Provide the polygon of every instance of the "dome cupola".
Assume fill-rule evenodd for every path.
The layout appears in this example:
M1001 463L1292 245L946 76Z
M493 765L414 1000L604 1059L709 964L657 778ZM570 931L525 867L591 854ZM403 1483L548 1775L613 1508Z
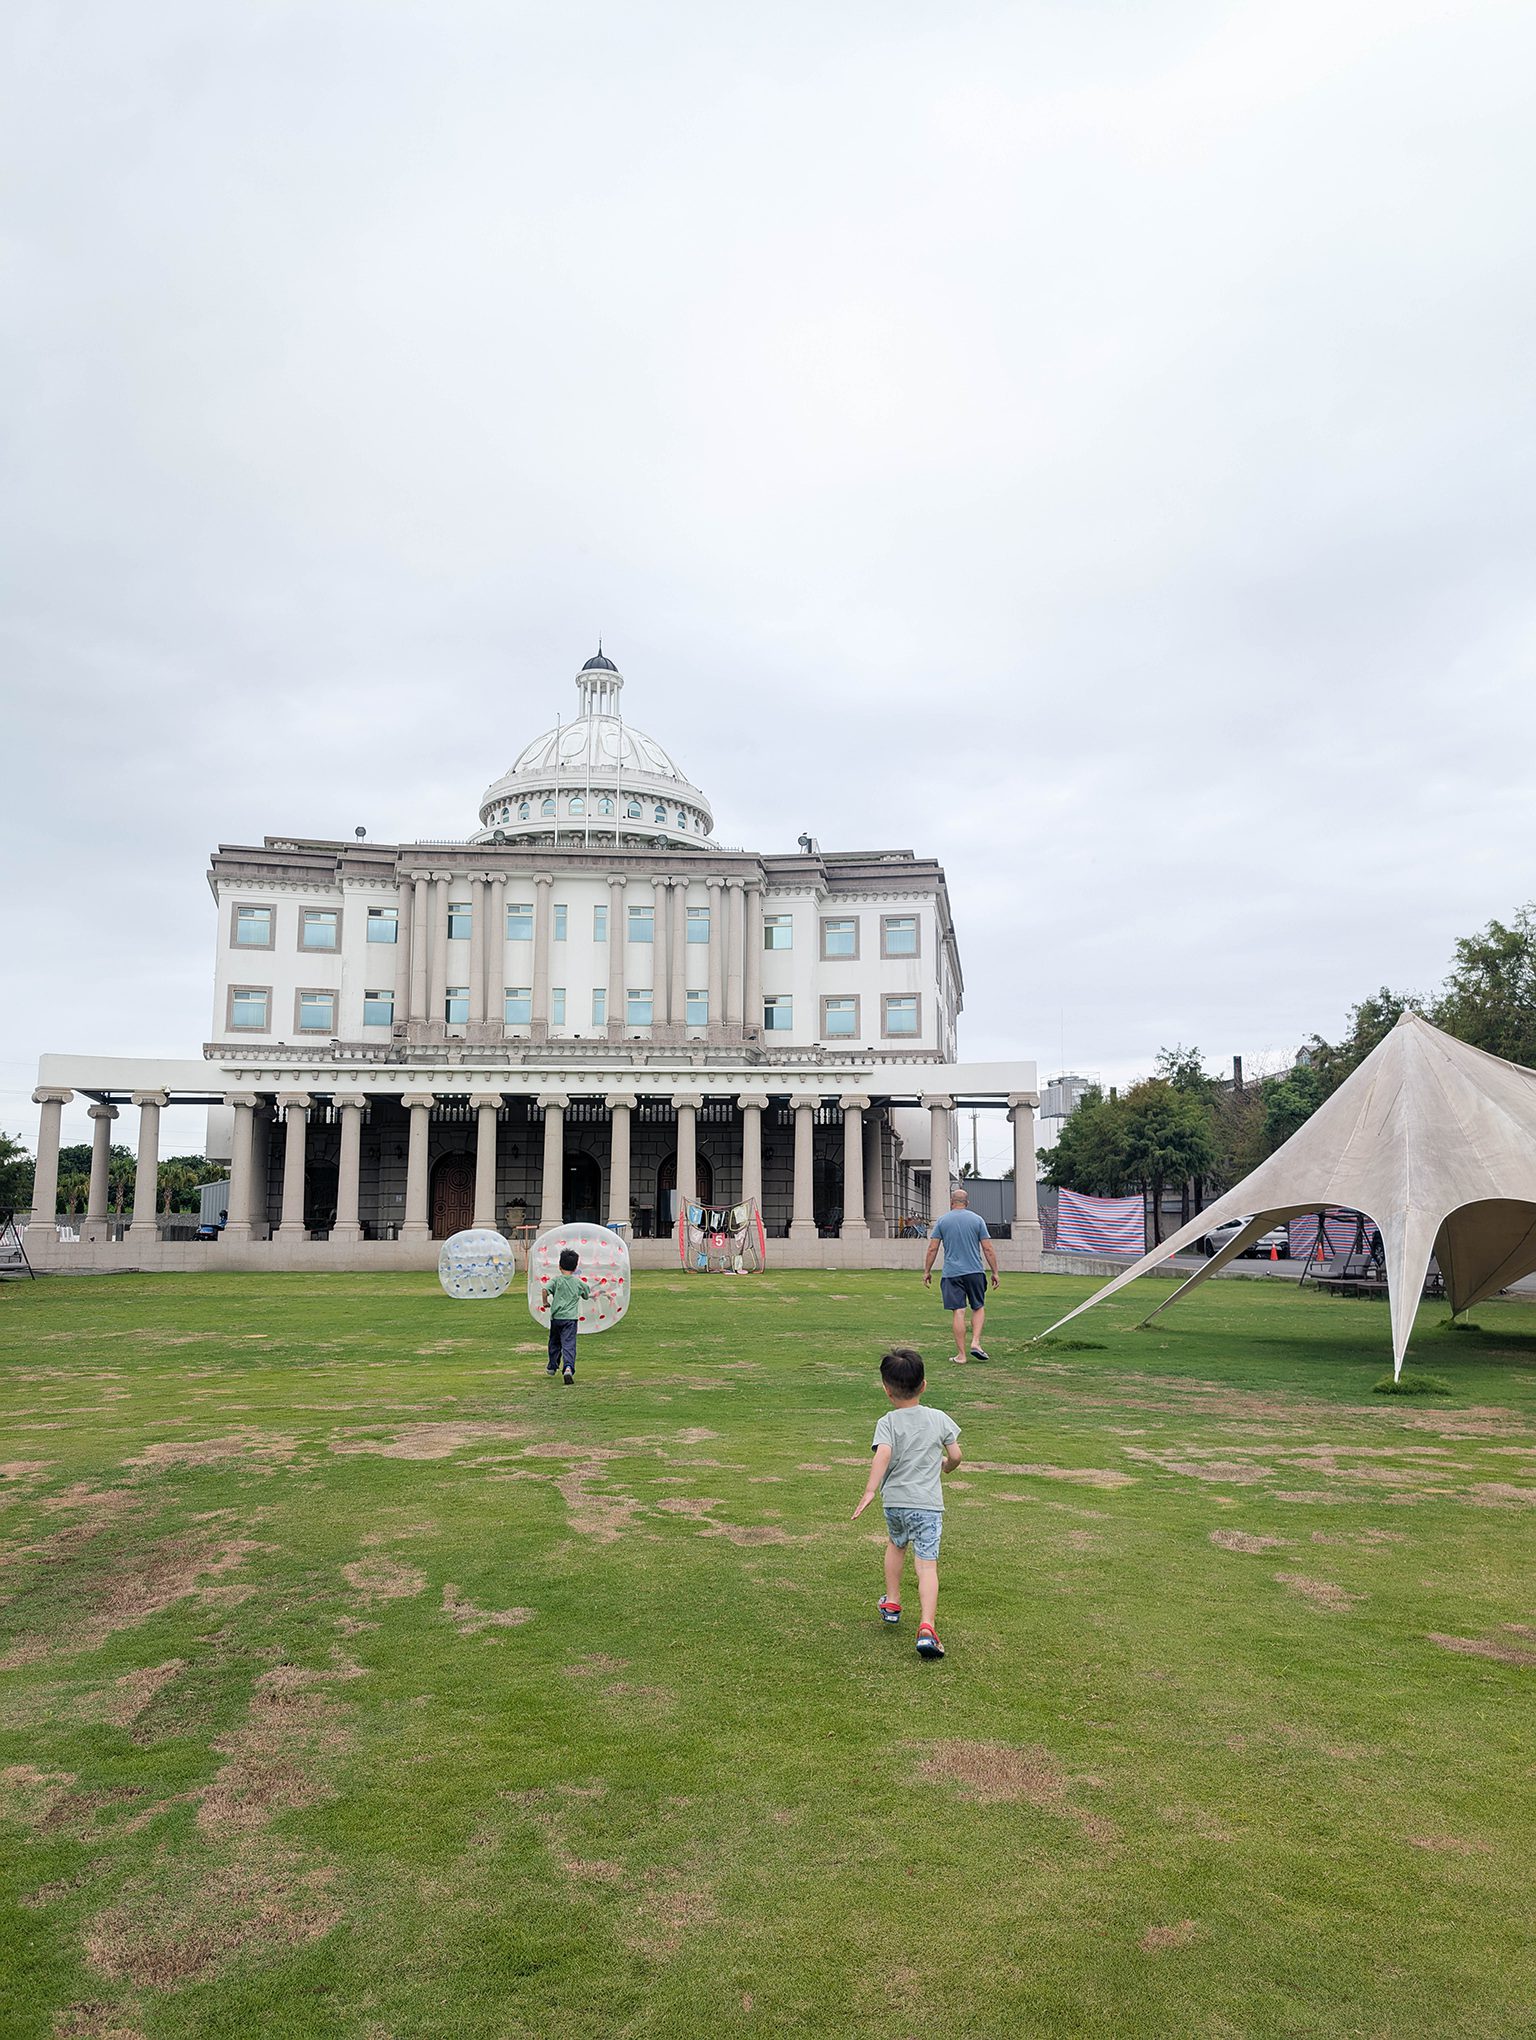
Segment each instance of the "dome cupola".
M624 676L600 648L576 674L577 716L536 737L482 797L476 842L504 841L576 847L595 846L712 847L713 818L705 796L687 781L662 746L623 719L620 706Z

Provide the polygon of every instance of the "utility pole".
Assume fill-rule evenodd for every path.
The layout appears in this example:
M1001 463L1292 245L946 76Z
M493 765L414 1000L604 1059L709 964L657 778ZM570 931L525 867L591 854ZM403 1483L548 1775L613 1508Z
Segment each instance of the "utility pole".
M972 1168L973 1176L979 1177L978 1144L978 1137L977 1133L979 1113L974 1109L971 1114L972 1146Z

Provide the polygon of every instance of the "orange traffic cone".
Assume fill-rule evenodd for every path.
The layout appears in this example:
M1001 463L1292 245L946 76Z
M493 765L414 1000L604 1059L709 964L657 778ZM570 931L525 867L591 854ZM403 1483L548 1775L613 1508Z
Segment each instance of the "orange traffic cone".
M1272 1244L1269 1257L1271 1262L1277 1262L1279 1257L1277 1246Z

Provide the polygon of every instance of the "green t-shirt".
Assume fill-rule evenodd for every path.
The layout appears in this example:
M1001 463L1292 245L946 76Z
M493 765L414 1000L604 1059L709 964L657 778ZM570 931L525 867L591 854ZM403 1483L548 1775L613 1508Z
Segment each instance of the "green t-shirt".
M591 1292L588 1283L576 1274L561 1271L549 1279L547 1288L553 1320L573 1320L579 1317L578 1306L581 1300L588 1298Z

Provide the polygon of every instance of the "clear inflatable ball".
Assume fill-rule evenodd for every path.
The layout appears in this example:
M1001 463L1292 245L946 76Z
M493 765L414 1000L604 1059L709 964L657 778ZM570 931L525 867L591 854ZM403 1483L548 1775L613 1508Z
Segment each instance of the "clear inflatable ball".
M449 1297L458 1300L492 1300L505 1294L511 1286L516 1272L515 1252L509 1242L493 1229L470 1229L453 1234L442 1246L438 1268L440 1283Z
M610 1330L625 1314L630 1302L630 1255L622 1236L606 1227L585 1223L572 1223L551 1229L535 1239L528 1251L528 1302L531 1315L546 1329L552 1314L542 1301L547 1283L558 1273L561 1250L573 1248L578 1256L577 1275L588 1284L589 1296L579 1305L578 1336Z

